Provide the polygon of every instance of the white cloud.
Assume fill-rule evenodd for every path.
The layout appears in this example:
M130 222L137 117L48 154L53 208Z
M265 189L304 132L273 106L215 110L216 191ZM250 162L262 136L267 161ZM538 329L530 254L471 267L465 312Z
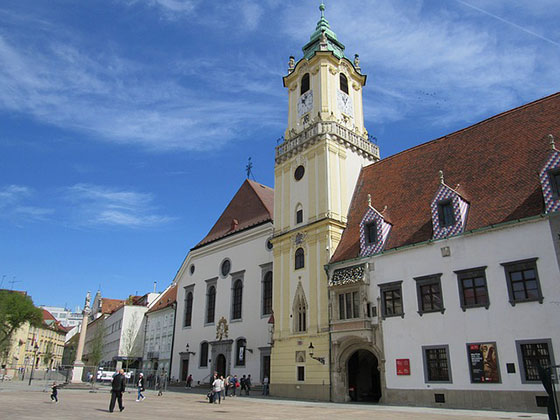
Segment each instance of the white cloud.
M66 197L73 205L75 223L81 226L116 226L132 228L147 228L157 226L171 222L174 218L158 214L153 203L154 199L151 194L125 190L89 184L77 184L66 189Z
M43 221L54 212L52 209L30 205L29 202L33 200L35 194L34 190L26 186L18 185L9 185L0 188L0 217L14 222L19 225L26 222Z
M0 69L0 108L32 115L36 119L62 128L85 132L111 142L137 144L152 150L192 150L199 151L216 149L241 133L250 131L252 127L265 121L265 116L274 114L274 108L262 99L258 106L250 99L230 96L236 90L230 86L222 93L197 88L196 77L203 78L208 76L202 72L197 76L190 74L189 86L175 79L171 73L164 81L151 74L158 71L140 64L111 55L85 54L70 45L51 43L46 51L21 49L10 43L6 37L0 36L0 61L4 64ZM237 72L241 82L248 79L241 70L232 66L227 70L212 70L222 85L226 79L233 80L232 74ZM204 62L198 70L204 70ZM266 124L274 125L273 120Z

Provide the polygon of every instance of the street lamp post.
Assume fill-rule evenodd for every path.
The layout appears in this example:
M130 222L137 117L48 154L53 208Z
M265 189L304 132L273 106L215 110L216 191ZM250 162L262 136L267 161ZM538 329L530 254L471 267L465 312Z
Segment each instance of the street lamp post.
M36 363L39 347L37 343L35 343L34 348L34 356L33 363L31 367L31 369L29 381L28 385L32 385L31 384L33 377L33 373Z

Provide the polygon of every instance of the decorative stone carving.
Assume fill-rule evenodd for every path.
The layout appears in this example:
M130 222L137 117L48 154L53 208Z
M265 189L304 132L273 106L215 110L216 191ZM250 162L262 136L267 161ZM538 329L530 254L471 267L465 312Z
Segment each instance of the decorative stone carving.
M294 237L294 244L296 245L300 245L305 242L307 235L306 233L298 232Z
M222 316L218 323L216 329L216 338L217 340L221 340L225 338L228 338L228 333L229 329L226 318Z
M295 67L295 58L292 56L289 57L288 69L288 73L292 73L294 71Z

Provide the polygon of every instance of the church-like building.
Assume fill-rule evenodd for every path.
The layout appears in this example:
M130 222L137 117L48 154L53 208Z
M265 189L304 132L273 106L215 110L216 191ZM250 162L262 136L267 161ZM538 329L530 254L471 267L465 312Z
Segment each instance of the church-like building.
M554 350L560 348L560 239L560 154L554 140L560 137L560 94L556 94L495 116L470 127L380 160L378 146L371 141L364 124L362 94L366 81L357 55L348 60L344 47L328 24L321 4L321 17L298 62L290 56L288 73L283 79L288 95L288 123L283 142L275 150L275 190L249 180L245 182L208 235L192 249L176 276L177 302L172 377L183 380L192 373L196 382L207 382L215 370L221 374L252 374L254 384L269 376L271 395L329 401L365 401L392 404L536 411L546 404L546 394L539 380L538 366L555 365Z

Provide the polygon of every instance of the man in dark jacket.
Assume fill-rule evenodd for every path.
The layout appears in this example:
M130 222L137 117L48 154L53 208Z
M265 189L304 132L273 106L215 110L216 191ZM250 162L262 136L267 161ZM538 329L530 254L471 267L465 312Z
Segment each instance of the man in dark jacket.
M112 383L111 394L111 399L109 408L109 412L113 412L115 405L115 401L118 400L119 409L122 413L125 407L123 406L122 399L122 395L125 390L125 385L126 379L124 375L124 370L120 369L117 374L113 377Z

